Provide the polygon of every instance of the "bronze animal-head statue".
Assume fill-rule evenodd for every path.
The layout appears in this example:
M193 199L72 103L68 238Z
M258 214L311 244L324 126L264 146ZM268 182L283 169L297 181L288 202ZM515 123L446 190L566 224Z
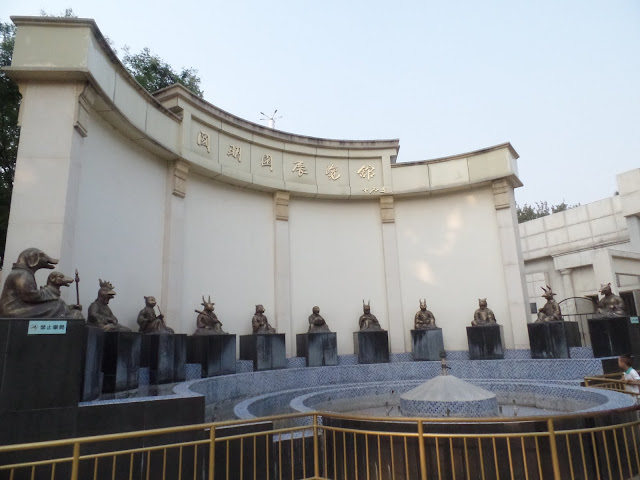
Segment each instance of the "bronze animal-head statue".
M599 290L601 294L606 295L604 296L610 295L612 294L611 285L611 283L607 283L609 284L601 284L600 290Z
M157 303L155 297L153 296L144 296L146 306L152 308L154 308L155 307Z
M320 311L319 307L318 306L314 306L312 309L312 313L315 315L318 315Z
M420 309L423 311L427 309L426 299L423 299L419 301L420 303Z
M210 301L212 300L211 299L209 295L208 300L205 300L204 295L202 297L202 301L201 305L203 306L205 311L209 312L213 312L215 303Z
M486 298L482 298L484 299L478 299L479 305L480 308L482 309L487 307L487 302Z
M545 287L540 287L543 289L544 293L542 296L542 298L544 298L550 301L550 299L551 301L556 294L556 293L553 292L550 286L547 285L547 289L543 288Z
M56 271L52 271L49 275L47 279L47 285L53 286L57 288L64 286L69 286L73 282L72 278L66 276L60 272Z
M28 248L21 252L17 260L16 265L24 267L35 273L38 269L53 269L58 262L58 260L53 258L36 248Z
M369 314L370 312L370 299L366 305L363 299L363 311L365 314Z
M263 314L265 311L265 309L263 305L262 304L258 304L257 306L256 304L256 314Z
M112 299L116 294L113 286L110 282L99 279L99 285L100 287L98 293L98 298L104 302L104 303L108 303L110 299Z

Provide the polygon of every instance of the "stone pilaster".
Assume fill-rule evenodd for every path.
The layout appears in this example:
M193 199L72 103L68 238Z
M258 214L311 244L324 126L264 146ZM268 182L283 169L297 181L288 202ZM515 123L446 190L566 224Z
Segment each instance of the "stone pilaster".
M381 196L380 201L384 264L389 327L389 340L392 353L402 353L406 351L405 337L410 333L403 331L403 316L397 238L395 220L395 213L394 200L392 196Z
M529 301L524 273L524 264L517 221L514 193L510 184L504 179L492 181L492 187L497 220L503 271L504 275L510 321L508 326L505 321L505 340L507 348L528 348L529 346L526 324L530 314L528 313Z
M289 200L290 196L288 192L279 191L274 193L274 222L275 264L274 268L275 274L275 327L279 333L285 333L286 350L287 356L295 356L295 333L293 329L291 311L290 266L289 215Z
M18 83L22 97L19 115L21 129L11 203L7 241L4 254L6 259L5 268L10 268L20 252L27 247L35 247L60 260L57 269L66 273L73 272L76 267L75 255L76 251L75 238L81 166L80 154L83 138L75 126L78 121L78 99L85 87L85 82L48 82L31 81ZM63 298L71 300L72 292L63 292Z
M74 127L82 137L86 137L88 135L89 123L91 115L90 114L91 109L97 97L96 91L87 82L82 89L78 97L78 101L76 106Z
M611 283L611 289L614 294L618 295L618 286L616 277L613 266L613 262L610 251L607 249L599 249L594 251L593 267L595 280L598 287L602 284L606 284Z
M168 163L164 239L163 269L161 305L169 326L175 327L177 333L191 333L187 322L179 324L184 298L183 291L184 269L184 259L185 201L189 166L187 162L178 159Z
M564 292L565 298L575 297L575 293L572 280L571 273L571 269L567 268L563 269L560 269L559 272L561 274L563 282Z

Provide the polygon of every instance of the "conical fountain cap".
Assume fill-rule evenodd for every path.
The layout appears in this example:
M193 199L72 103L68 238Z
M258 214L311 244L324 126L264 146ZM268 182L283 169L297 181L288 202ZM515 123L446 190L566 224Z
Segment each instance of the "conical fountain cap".
M405 400L435 402L467 402L490 399L495 397L495 393L489 391L451 375L442 375L431 379L409 391L401 395L401 399Z

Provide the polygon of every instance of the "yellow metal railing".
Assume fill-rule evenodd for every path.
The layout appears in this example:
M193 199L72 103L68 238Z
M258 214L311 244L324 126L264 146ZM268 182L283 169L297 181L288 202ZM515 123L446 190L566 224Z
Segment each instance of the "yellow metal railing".
M631 479L640 476L640 418L637 406L625 409L591 414L545 417L454 419L373 418L321 413L283 415L243 421L230 421L0 447L0 478L83 479L226 479L372 479L381 480L412 479L483 479L563 480L568 479Z
M637 395L634 391L627 391L625 387L629 385L623 378L622 373L612 373L608 374L586 377L585 376L584 383L586 387L598 388L616 391L633 395Z

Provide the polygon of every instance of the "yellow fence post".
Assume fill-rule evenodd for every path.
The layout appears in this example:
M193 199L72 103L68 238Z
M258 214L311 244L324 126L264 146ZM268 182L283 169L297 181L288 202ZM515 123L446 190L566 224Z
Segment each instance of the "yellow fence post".
M72 470L71 471L71 480L78 480L79 470L80 442L75 442L73 448Z
M314 478L320 478L319 471L319 462L318 439L318 415L314 413L313 418L313 432L314 438L313 436L314 448Z
M418 440L420 461L421 475L421 480L427 480L426 457L424 442L423 431L423 424L422 420L418 420Z
M552 464L554 475L554 480L561 480L558 456L555 432L552 418L547 418L547 426L549 434L549 438Z
M215 466L215 426L211 424L210 429L210 434L209 457L209 471L208 480L214 480Z

